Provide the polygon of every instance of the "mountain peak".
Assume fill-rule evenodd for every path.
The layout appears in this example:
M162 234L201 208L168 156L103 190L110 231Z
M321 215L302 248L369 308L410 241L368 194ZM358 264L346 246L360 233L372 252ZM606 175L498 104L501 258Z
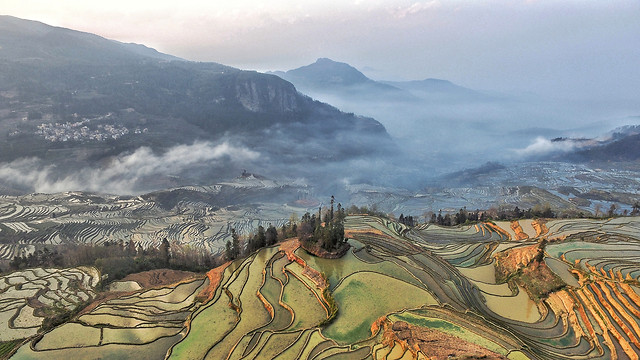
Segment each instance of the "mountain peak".
M327 58L318 58L315 63L317 64L330 63L339 63L331 59Z
M318 58L315 63L285 72L287 75L295 78L304 79L315 84L332 85L352 85L364 83L372 81L354 67L346 63L339 62L326 58Z

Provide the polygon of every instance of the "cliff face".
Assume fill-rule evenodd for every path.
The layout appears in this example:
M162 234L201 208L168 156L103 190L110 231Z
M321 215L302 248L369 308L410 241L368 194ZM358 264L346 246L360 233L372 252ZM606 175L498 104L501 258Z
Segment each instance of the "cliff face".
M276 77L264 75L260 76L248 77L243 76L238 78L235 85L236 97L245 109L252 112L278 112L285 113L298 111L300 107L298 103L298 94L294 86L290 83L281 80Z

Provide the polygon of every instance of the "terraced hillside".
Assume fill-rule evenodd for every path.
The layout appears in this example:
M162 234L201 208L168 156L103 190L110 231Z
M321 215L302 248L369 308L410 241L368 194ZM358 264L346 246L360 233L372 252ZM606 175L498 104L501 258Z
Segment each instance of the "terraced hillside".
M141 289L107 301L22 345L11 359L106 358L231 359L445 359L453 358L520 359L638 359L640 346L640 218L597 220L520 221L513 223L487 223L455 228L430 225L413 228L371 216L348 216L345 226L351 249L340 259L325 259L309 255L294 238L211 270L204 279L193 279L155 289Z
M77 192L70 192L50 195L36 194L16 197L0 195L0 260L7 261L18 255L24 256L44 247L51 249L60 244L102 244L106 242L133 242L142 248L157 247L165 237L169 242L205 249L214 254L220 252L231 235L230 231L233 227L241 234L247 234L261 225L266 228L269 224L280 226L287 221L292 213L305 213L308 207L294 203L297 196L303 196L305 190L251 177L241 177L233 181L212 186L179 188L138 196L114 196Z

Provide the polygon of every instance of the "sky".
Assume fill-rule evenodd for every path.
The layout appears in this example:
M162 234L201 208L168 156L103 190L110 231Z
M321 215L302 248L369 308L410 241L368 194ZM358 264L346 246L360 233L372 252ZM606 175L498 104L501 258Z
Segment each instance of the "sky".
M270 0L165 0L143 1L120 0L98 1L74 0L1 0L0 13L97 34L114 40L141 43L163 52L194 61L212 61L240 68L262 71L291 69L311 63L321 56L349 63L376 80L413 80L429 78L446 79L467 87L485 90L527 92L569 99L578 98L639 100L640 85L640 0L583 1L521 0L490 0L468 1L446 0L354 0Z

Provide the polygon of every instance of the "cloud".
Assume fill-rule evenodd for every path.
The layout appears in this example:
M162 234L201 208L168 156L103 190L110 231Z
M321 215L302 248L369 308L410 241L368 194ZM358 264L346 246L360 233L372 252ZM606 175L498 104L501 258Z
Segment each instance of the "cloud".
M440 6L440 1L435 1L421 2L416 2L410 5L406 6L398 7L393 10L393 15L397 18L401 19L411 15L417 14L426 11L432 10Z
M34 158L19 159L9 163L0 163L0 181L20 187L25 187L32 191L48 193L76 190L93 191L107 193L134 193L138 189L145 189L144 180L155 177L179 175L192 168L202 166L215 166L217 162L225 160L240 164L259 159L259 153L240 146L236 146L225 142L215 145L209 142L197 142L190 145L179 145L171 148L162 154L155 154L149 147L141 147L129 154L121 154L111 160L106 166L100 167L82 168L61 176L55 167L44 165L40 159Z
M546 138L538 137L530 145L523 149L516 150L516 153L521 156L530 157L542 156L557 153L565 153L573 151L587 145L584 140L579 140L567 139L559 141L552 141Z

